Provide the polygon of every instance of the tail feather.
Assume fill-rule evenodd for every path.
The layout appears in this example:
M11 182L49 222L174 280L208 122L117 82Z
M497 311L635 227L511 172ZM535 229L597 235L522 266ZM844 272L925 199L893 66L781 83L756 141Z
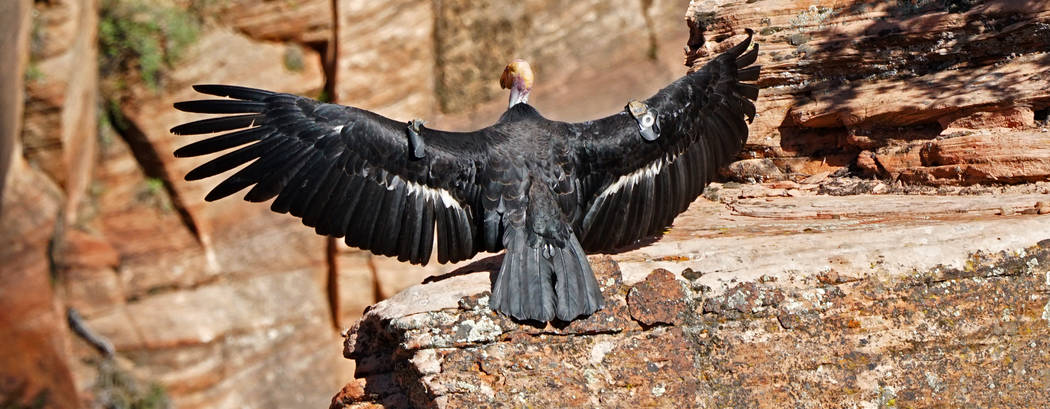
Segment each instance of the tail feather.
M565 321L570 321L581 315L589 315L603 307L603 299L596 279L584 252L575 235L571 235L566 244L566 248L557 250L555 257L559 259L558 266L555 270L555 288L557 311L557 319Z
M601 294L585 254L574 235L566 241L564 249L545 242L535 247L528 245L524 228L511 228L506 231L504 238L507 251L502 265L493 287L490 303L490 308L520 320L550 321L555 318L566 321L598 311L603 305Z

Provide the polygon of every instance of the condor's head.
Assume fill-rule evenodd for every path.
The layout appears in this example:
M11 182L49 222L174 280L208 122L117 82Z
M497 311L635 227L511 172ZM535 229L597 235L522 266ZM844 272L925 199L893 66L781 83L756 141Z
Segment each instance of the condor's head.
M530 66L525 60L517 59L507 65L500 79L500 84L503 89L510 89L509 103L508 108L520 103L527 103L529 94L533 84L534 77Z

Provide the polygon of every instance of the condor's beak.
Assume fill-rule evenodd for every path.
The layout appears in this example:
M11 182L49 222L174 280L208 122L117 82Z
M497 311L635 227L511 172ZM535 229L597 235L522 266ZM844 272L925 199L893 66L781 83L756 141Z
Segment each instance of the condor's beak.
M508 108L520 103L527 103L529 93L533 84L534 77L530 65L523 60L517 59L507 65L500 79L500 84L503 89L511 89Z

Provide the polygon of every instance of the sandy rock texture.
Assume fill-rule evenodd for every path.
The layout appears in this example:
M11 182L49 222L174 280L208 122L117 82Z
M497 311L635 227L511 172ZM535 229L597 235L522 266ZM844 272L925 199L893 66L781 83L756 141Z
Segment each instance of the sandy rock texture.
M729 175L740 181L783 178L782 174L803 176L846 168L858 174L913 183L944 185L967 185L983 183L1015 183L1048 179L1046 168L1047 109L1050 105L1050 79L1045 68L1050 61L1050 11L1044 2L1020 0L960 1L821 1L805 2L773 0L742 1L694 0L689 11L708 28L708 37L716 39L738 33L745 27L754 28L763 49L758 62L763 65L762 90L756 121L742 159L766 160L768 171L755 176L749 167ZM708 41L702 53L713 54L728 46L729 42ZM952 151L950 161L929 153L938 151Z
M514 322L487 309L488 279L499 264L417 287L375 305L350 332L343 352L358 363L356 378L334 397L332 408L395 407L497 407L509 404L527 407L662 407L676 405L705 408L738 407L871 408L894 407L1039 407L1047 398L1050 316L1050 217L1028 212L1046 192L1008 192L985 196L933 195L816 195L817 186L800 185L797 196L783 195L784 188L751 186L721 188L717 202L700 199L657 244L617 255L591 257L608 306L585 320L539 326ZM1000 206L1022 210L1012 215L996 215Z

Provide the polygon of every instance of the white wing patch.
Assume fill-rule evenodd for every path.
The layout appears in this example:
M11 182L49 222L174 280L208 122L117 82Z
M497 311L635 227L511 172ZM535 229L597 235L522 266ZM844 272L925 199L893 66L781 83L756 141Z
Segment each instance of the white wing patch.
M644 178L652 179L662 171L663 167L673 162L680 155L667 155L629 174L622 176L603 190L597 199L602 199L619 191L629 184L633 187L638 184L638 182Z
M389 183L380 183L388 190L394 190L398 185L403 183L407 186L408 194L413 195L421 196L426 200L437 204L441 204L447 208L455 208L463 211L462 206L446 189L434 188L416 183L416 182L405 180L396 175L394 175Z

